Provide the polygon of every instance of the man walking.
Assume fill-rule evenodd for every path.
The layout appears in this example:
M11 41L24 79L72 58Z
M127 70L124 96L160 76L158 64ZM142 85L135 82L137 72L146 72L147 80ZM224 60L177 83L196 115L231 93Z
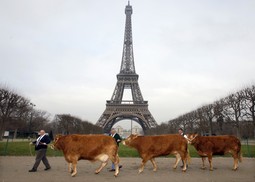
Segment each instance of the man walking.
M119 144L122 140L120 136L116 131L114 128L112 128L110 133L110 137L111 135L115 140L119 148ZM112 165L112 169L111 167L110 171L115 171L115 167L113 162ZM119 168L122 168L122 165L119 165Z
M187 137L184 133L182 128L179 128L178 133L183 136L183 137L187 139Z
M182 128L179 128L178 132L179 134L180 135L184 137L186 140L187 138L187 137L184 133ZM182 159L182 164L181 168L183 168L184 164L183 160ZM188 168L188 165L185 166Z
M46 157L47 147L47 143L48 145L51 141L48 135L47 136L44 130L40 130L39 135L39 136L36 141L29 143L35 145L36 157L35 162L32 169L28 171L31 172L36 172L39 165L41 161L42 161L46 168L43 170L47 170L51 169L51 167Z

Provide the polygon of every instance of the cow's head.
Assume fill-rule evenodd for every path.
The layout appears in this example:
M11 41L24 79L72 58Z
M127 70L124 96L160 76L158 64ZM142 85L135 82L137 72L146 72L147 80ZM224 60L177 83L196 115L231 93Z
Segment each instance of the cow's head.
M191 144L195 141L193 140L199 135L194 133L193 134L189 134L185 135L188 137L186 138L189 144Z
M50 147L52 147L50 148L54 150L57 149L56 145L59 140L62 136L61 134L57 134L55 137L53 142Z
M128 138L122 141L123 145L131 145L129 144L133 142L132 141L136 139L138 136L137 134L131 134Z

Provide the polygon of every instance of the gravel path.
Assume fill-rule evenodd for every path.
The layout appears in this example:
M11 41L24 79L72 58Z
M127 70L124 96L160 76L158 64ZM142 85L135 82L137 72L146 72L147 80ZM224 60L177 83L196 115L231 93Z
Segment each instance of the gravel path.
M152 172L152 164L148 161L142 174L138 174L138 167L140 166L141 158L121 158L121 163L123 166L118 177L116 178L112 175L115 173L109 171L111 164L109 163L98 175L94 174L94 170L99 166L99 162L92 163L88 161L79 161L77 169L78 173L75 177L71 177L67 170L67 164L63 157L48 157L50 163L52 167L52 169L48 171L44 171L44 166L41 162L37 172L29 173L28 170L31 169L35 159L34 157L4 157L0 156L0 182L28 182L33 181L42 182L40 181L49 182L63 182L67 181L78 182L82 182L86 181L91 182L106 182L110 181L119 182L151 182L157 181L164 182L169 181L173 182L177 181L184 182L228 182L255 182L255 158L243 158L243 162L239 164L239 169L236 171L232 171L233 159L231 158L223 158L219 157L213 158L213 164L216 169L213 171L208 171L208 162L206 163L207 169L205 170L201 170L201 158L192 158L191 163L186 173L181 172L180 163L176 170L171 169L175 159L173 158L155 158L158 165L158 172Z

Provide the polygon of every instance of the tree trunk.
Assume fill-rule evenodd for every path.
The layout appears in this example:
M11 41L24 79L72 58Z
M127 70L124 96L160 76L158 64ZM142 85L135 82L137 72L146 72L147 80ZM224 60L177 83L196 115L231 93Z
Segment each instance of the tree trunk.
M213 126L212 119L210 119L209 122L210 126L209 135L212 136L213 132Z
M5 120L3 119L1 120L0 121L1 121L0 124L0 141L2 141L5 130Z
M18 128L17 130L16 128L14 134L13 139L16 139L17 135Z
M237 126L236 127L236 134L237 138L239 138L240 140L241 136L240 133L240 129L239 125Z
M0 141L4 140L3 139L3 137L2 137L4 133L1 128L0 133Z
M253 136L255 140L255 125L253 125L253 133L254 135Z

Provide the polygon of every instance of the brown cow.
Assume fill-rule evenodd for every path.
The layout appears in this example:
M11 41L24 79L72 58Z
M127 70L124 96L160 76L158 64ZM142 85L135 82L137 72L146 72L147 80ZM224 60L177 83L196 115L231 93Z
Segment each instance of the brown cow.
M72 135L68 135L64 136L58 135L56 136L51 148L54 149L62 150L66 161L69 162L68 169L71 174L71 176L75 176L77 172L76 168L78 160L84 159L82 160L96 161L98 160L102 162L101 165L95 172L97 174L106 166L109 159L114 163L115 167L115 172L114 176L116 177L119 172L118 162L119 163L118 151L118 147L115 141L112 137L104 135L80 135L74 134Z
M164 156L171 154L175 155L176 157L176 161L173 167L175 170L180 160L182 159L184 163L183 168L182 170L185 172L187 168L186 167L186 163L189 158L188 149L188 145L186 140L183 136L177 135L170 135L148 136L140 136L131 134L127 139L123 141L123 144L136 149L142 159L142 161L141 165L139 169L139 173L141 173L144 169L144 167L147 161L150 160L153 166L153 171L157 171L157 166L155 161L155 157Z
M234 136L225 135L223 136L201 136L197 134L187 134L187 139L196 149L198 153L202 158L202 169L205 169L205 165L204 163L207 156L210 166L210 170L213 170L212 160L212 156L215 155L223 155L227 153L230 153L234 159L234 161L233 170L237 170L238 166L238 159L241 163L242 158L241 157L241 144L239 139Z

